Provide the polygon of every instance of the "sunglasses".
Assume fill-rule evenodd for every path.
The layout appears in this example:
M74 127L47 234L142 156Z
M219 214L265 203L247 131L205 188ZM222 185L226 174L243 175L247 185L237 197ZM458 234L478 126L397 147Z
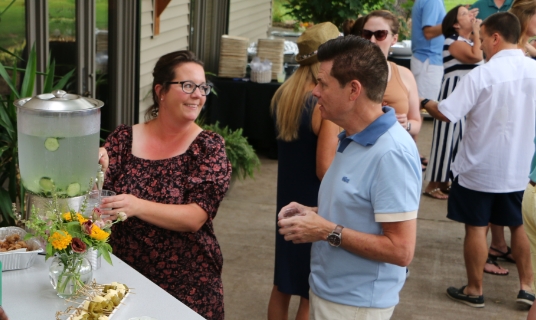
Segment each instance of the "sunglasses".
M389 31L387 30L382 30L372 31L364 29L362 32L362 37L370 41L373 35L377 41L381 41L385 39L389 33Z

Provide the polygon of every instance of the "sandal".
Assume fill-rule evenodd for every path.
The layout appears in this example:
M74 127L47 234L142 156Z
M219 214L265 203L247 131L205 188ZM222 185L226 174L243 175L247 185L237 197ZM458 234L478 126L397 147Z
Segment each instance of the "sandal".
M434 190L428 191L423 192L423 195L436 199L442 200L446 200L448 199L448 195L444 194L440 189L441 188L435 188Z
M447 194L447 196L450 192L451 188L450 184L448 187L444 189L440 189L442 193Z
M486 270L485 266L484 269L484 273L486 273L499 276L505 276L509 275L509 271L508 270L503 268L494 260L488 257L486 264L490 264L496 267L500 270L504 270L507 272L503 273L496 272L489 270L491 271Z
M501 254L499 255L493 255L490 253L488 253L488 255L489 259L496 260L498 259L506 261L506 262L515 263L515 260L509 256L512 252L510 247L507 246L507 252L503 252L494 248L490 246L490 249L499 253Z

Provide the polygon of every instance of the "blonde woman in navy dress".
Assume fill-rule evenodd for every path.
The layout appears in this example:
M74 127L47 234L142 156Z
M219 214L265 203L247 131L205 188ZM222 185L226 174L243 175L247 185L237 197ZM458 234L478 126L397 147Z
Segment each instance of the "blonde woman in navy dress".
M442 23L442 28L445 39L443 53L444 76L440 93L438 100L440 101L448 97L462 77L474 68L481 64L483 59L483 54L480 47L479 32L481 21L464 6L457 6L448 12ZM434 119L434 128L430 160L425 173L425 179L429 182L423 194L438 199L448 199L450 165L455 157L459 142L462 138L466 120L463 118L455 123L447 123ZM424 97L432 100L436 97Z

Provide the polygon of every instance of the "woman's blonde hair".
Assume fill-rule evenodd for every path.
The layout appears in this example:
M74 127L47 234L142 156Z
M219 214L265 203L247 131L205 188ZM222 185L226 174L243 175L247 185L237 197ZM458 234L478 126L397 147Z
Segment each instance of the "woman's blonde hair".
M509 12L515 15L519 19L521 27L521 35L519 43L524 45L528 41L528 37L526 34L528 27L529 22L532 16L536 14L536 0L515 0L510 8Z
M321 64L317 62L310 65L301 65L288 80L284 82L276 92L271 102L271 110L276 118L276 125L279 133L278 138L284 141L291 141L297 139L301 116L306 98L310 95L309 89L311 85L316 85L316 80Z

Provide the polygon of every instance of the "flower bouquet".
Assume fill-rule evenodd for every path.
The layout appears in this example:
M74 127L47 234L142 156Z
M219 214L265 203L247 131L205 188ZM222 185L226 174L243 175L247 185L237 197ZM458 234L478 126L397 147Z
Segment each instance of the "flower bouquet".
M49 272L51 283L58 295L63 298L74 297L83 286L92 280L92 270L90 262L86 257L87 250L96 250L108 263L112 264L110 255L112 248L107 242L111 232L111 226L120 221L126 220L126 215L122 211L115 222L101 219L101 211L98 207L92 210L91 215L87 217L76 211L62 212L58 209L57 196L54 194L50 207L45 209L44 215L39 213L36 207L32 208L30 218L24 223L32 232L27 237L35 236L44 240L45 244L46 259L54 256ZM84 212L88 203L85 199L79 211Z

